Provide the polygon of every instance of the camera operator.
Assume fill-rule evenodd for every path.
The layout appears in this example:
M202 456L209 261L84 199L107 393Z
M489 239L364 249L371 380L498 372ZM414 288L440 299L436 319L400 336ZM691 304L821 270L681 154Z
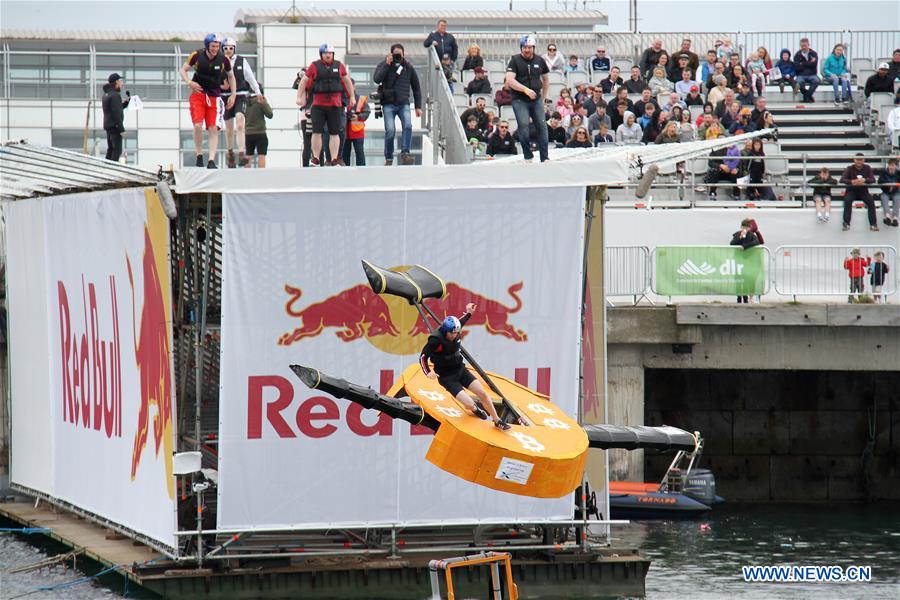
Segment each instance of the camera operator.
M384 60L377 65L372 80L379 85L379 92L385 124L385 165L392 165L395 146L395 119L399 115L402 128L400 164L412 164L412 157L410 153L412 137L412 125L409 102L411 87L414 99L416 117L422 117L422 95L418 76L414 67L404 57L404 47L398 43L391 45L391 54L387 55Z

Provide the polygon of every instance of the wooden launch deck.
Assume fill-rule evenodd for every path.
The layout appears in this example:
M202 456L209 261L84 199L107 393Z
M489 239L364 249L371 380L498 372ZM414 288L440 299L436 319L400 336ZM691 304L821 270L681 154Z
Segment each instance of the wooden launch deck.
M251 560L235 559L211 561L197 569L196 563L174 561L140 542L119 534L91 521L46 503L15 501L0 504L0 515L27 527L49 528L46 535L107 567L112 567L135 583L166 598L279 598L288 597L304 599L422 599L430 594L428 561L446 555L426 553L404 554L397 560L380 553L306 557L301 551L295 556ZM650 561L631 549L593 548L587 552L562 547L560 550L514 554L513 573L521 598L597 598L617 595L642 596ZM472 568L458 575L457 592L470 597L483 597L490 579L489 570ZM498 545L495 550L512 550Z

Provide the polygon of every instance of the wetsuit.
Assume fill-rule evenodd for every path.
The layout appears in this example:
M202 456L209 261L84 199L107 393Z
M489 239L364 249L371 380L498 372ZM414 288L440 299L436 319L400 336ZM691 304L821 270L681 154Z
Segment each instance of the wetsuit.
M430 336L420 355L419 362L426 375L431 371L427 361L431 360L440 385L446 389L455 397L475 381L475 377L464 366L461 351L461 335L451 342L437 328ZM460 325L464 326L472 315L467 313L460 318Z

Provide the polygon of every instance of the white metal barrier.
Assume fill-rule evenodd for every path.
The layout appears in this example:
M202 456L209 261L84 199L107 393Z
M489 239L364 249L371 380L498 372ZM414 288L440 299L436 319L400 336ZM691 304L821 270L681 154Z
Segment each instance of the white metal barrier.
M778 247L775 251L771 272L776 293L787 296L849 296L858 298L863 295L873 295L870 269L866 268L862 292L851 293L849 272L845 267L845 259L850 258L852 248L859 248L862 260L869 259L874 262L876 252L883 252L883 262L887 264L890 270L885 277L879 299L883 302L885 297L895 294L897 290L897 251L893 246L882 245L855 246L849 245L838 246L822 245L791 245Z
M632 296L634 304L638 303L641 298L646 298L650 288L650 250L645 246L609 246L604 249L604 288L606 297L617 296Z

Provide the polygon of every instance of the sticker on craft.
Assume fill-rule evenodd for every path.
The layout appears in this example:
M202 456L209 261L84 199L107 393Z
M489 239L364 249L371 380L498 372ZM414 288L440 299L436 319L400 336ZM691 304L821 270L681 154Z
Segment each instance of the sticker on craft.
M435 402L441 401L445 399L445 395L438 391L419 389L418 394L428 400Z
M503 457L496 473L495 478L499 480L507 481L523 485L527 483L535 464L506 457Z

